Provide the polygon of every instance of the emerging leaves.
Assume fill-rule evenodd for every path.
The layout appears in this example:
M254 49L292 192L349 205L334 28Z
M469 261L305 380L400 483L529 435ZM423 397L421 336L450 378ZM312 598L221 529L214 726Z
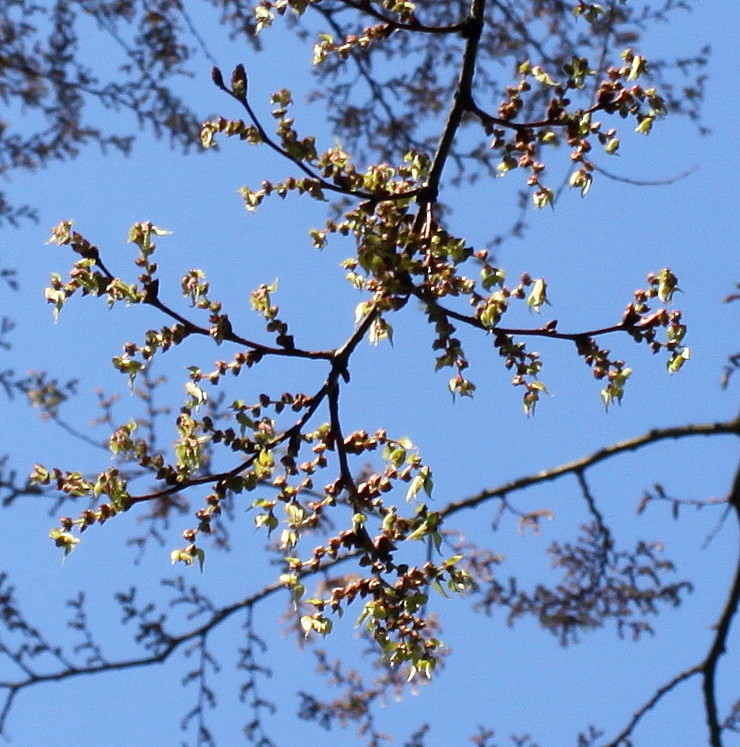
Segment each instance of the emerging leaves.
M363 339L393 341L392 316L412 302L420 307L430 326L435 369L452 369L447 385L453 397L472 397L477 386L470 379L462 332L487 335L522 395L524 413L531 416L547 388L539 378L544 362L523 340L531 337L569 341L600 382L603 404L621 403L632 369L597 342L604 334L621 333L669 355L668 370L677 372L689 356L680 312L649 308L653 298L668 305L679 287L668 267L648 276L648 288L636 291L621 320L610 326L561 333L556 319L530 329L505 326L512 306L520 301L536 313L550 305L548 280L524 273L516 284L506 284L506 271L494 264L488 252L446 228L439 196L445 165L464 119L477 125L482 148L495 158L498 176L522 168L535 207L554 206L555 191L545 183L546 161L553 145L566 144L574 170L568 182L585 197L594 182L593 144L614 155L621 145L616 130L596 118L635 119L638 131L647 133L667 108L657 91L634 82L648 74L645 58L627 49L620 63L600 71L585 57L572 55L561 67L522 61L493 114L483 108L473 87L474 56L485 24L475 2L465 24L431 27L417 20L414 3L386 1L373 13L382 22L339 40L323 33L314 47L314 63L322 68L390 43L396 33L421 33L458 38L467 52L446 128L434 153L419 144L406 148L402 158L378 159L360 167L350 148L337 142L321 152L313 135L300 136L290 109L294 98L286 88L271 95L275 135L271 135L250 106L247 70L237 64L227 85L220 70L213 68L212 82L244 111L246 120L217 117L201 125L201 144L209 149L221 135L275 151L296 175L240 189L246 209L256 211L267 197L295 193L321 202L334 195L341 200L323 227L309 229L310 246L323 250L337 243L350 249L341 269L362 298L355 310L355 331L339 345L328 351L301 349L276 305L277 281L261 284L250 293L250 305L259 317L268 341L256 341L241 334L212 292L203 270L194 267L182 279L179 289L194 313L208 315L203 325L172 309L160 297L154 240L170 233L148 222L133 225L128 240L136 246L137 281L127 282L109 272L98 249L63 220L52 232L51 243L69 247L79 256L65 281L55 273L45 295L57 315L74 294L106 298L108 304L147 304L174 321L171 325L145 332L143 343L127 342L112 364L134 384L154 359L194 335L238 347L230 360L217 360L210 372L190 365L183 401L175 420L176 438L169 454L136 435L135 420L115 429L108 445L118 464L92 477L37 465L31 479L70 496L88 498L93 506L73 518L64 516L49 537L68 555L84 530L147 503L206 488L192 526L181 534L185 544L171 551L171 562L204 567L203 539L220 533L219 516L248 492L255 528L275 537L282 569L277 578L288 592L304 636L330 634L336 617L357 601L359 621L391 667L406 667L410 677L432 675L443 649L428 610L430 588L444 595L466 593L474 585L464 552L442 559L445 537L443 514L429 509L433 485L432 472L408 438L391 438L384 430L343 432L338 403L354 351ZM251 405L240 399L214 418L214 398L206 390L267 358L311 360L324 367L324 383L312 392L261 393ZM259 32L288 10L300 15L313 3L309 0L264 0L255 8L254 25ZM358 571L309 596L309 578L343 560L354 560ZM136 494L121 468L129 463L157 485L147 494ZM537 608L550 610L542 623L559 631L569 600L551 600ZM601 5L579 2L573 12L592 25L604 14ZM590 106L576 106L571 99L588 88L596 92ZM529 512L522 524L536 528L544 513ZM498 590L497 602L514 603L515 595ZM227 464L217 470L211 455L218 449ZM566 563L571 548L553 550L559 562ZM382 466L362 466L379 450ZM529 597L519 595L517 605L530 604Z

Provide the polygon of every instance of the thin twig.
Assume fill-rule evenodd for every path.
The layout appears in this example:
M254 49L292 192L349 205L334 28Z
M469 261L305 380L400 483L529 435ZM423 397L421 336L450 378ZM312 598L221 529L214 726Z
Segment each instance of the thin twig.
M680 683L701 672L701 665L696 665L678 674L658 689L650 699L634 713L629 723L615 739L602 747L618 747L627 739L643 716L655 707L660 700Z
M698 164L693 167L674 176L663 179L651 180L643 180L620 176L613 173L595 164L592 164L595 171L612 180L628 184L634 186L664 186L671 185L689 176L698 170Z
M317 184L320 188L347 196L373 202L398 201L417 196L424 191L424 188L418 188L396 193L383 191L374 193L343 187L326 180L300 159L293 156L269 136L249 104L246 93L238 93L226 87L221 78L219 69L214 67L214 72L218 71L218 75L214 75L213 79L216 86L240 104L247 113L252 123L258 132L262 142L285 159L292 163Z
M407 23L399 21L387 16L371 6L369 2L360 0L340 0L344 5L367 14L385 24L395 30L399 30L437 34L452 34L459 33L464 27L465 21L448 26L430 26L422 23L415 19Z

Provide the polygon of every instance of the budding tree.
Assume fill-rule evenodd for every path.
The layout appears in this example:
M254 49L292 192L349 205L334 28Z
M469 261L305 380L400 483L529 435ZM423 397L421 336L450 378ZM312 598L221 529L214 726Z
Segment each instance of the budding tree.
M465 437L465 403L499 366L521 396L522 422L547 405L548 371L576 358L585 362L600 409L628 403L636 349L655 354L640 363L654 379L678 373L691 358L686 321L674 304L681 281L669 266L644 267L644 280L617 308L603 309L568 328L545 315L558 280L532 272L506 273L503 240L526 230L523 215L553 207L568 188L586 196L633 131L647 136L668 113L698 117L702 81L678 88L669 66L638 51L642 30L672 11L674 3L638 10L631 2L396 2L392 0L264 0L253 7L221 2L221 23L259 48L289 37L274 27L285 23L297 33L294 55L309 49L334 139L326 131L308 132L301 122L301 92L255 61L211 69L223 111L199 123L197 137L205 152L238 143L246 164L252 149L269 150L289 173L280 179L254 177L239 190L245 208L258 213L272 200L300 218L304 202L327 206L322 223L305 225L305 251L344 252L339 271L359 296L346 310L337 305L335 342L318 348L281 306L280 284L267 278L250 288L248 303L259 325L222 299L201 266L185 272L178 286L160 278L178 227L138 221L129 230L133 270L69 219L57 223L49 241L76 254L70 270L53 273L45 294L56 318L75 302L143 308L152 323L112 359L145 414L123 413L101 394L108 457L93 470L88 464L36 464L27 485L4 480L10 503L33 494L53 495L59 519L49 536L70 565L86 550L86 539L137 519L166 544L170 562L187 574L168 581L167 597L146 605L132 587L116 594L124 622L135 626L139 655L115 658L89 624L83 596L73 599L73 626L84 638L75 651L62 652L22 615L14 590L4 579L3 616L14 639L1 650L13 672L0 681L6 696L0 725L7 728L16 696L42 683L151 665L196 652L197 662L184 678L198 687L199 699L182 723L198 744L216 743L207 712L216 699L208 676L217 657L210 643L221 627L240 616L246 629L232 648L244 676L239 695L250 708L244 732L255 743L270 744L268 713L277 699L267 691L252 611L278 595L288 604L283 623L298 641L315 647L320 671L341 688L334 698L301 690L299 716L325 726L355 722L370 744L381 743L373 706L385 696L436 679L450 651L444 641L452 602L514 622L529 616L565 645L606 624L636 639L652 629L651 617L682 602L692 587L653 541L621 545L590 482L591 469L605 460L669 439L738 434L738 420L658 428L566 463L473 493L436 495L435 478L458 469L454 463L429 464L417 444L424 435L397 431L374 412L367 427L347 426L346 410L364 394L354 385L363 346L408 345L398 328L413 316L460 424L442 437ZM34 58L18 48L15 74L38 89L8 91L48 114L58 111L51 141L30 138L18 147L39 163L88 139L126 149L129 142L61 116L93 96L105 105L134 110L142 122L190 147L196 118L169 87L171 77L196 62L194 45L217 63L199 21L174 2L148 7L56 3L52 15L54 45ZM513 499L514 493L570 475L576 479L587 517L573 539L553 542L546 551L558 577L532 586L502 567L496 531L512 517L521 533L538 532L554 509ZM578 744L628 744L639 724L681 681L698 678L711 745L739 727L740 709L718 706L717 673L740 595L737 569L708 651L635 704L617 735L576 724ZM86 14L131 53L123 80L104 85L76 58L78 13ZM481 231L455 219L455 190L484 183L491 193L514 180L520 189L520 206ZM228 579L233 599L216 603L207 592L214 557L238 539L260 557L260 579ZM57 423L68 391L41 375L14 384ZM738 480L725 497L684 500L657 488L641 497L640 513L651 503L714 505L740 520ZM174 350L191 357L178 405L168 412L156 404ZM457 523L466 510L496 514L487 539L465 537ZM333 661L327 647L355 623L362 642L356 651ZM365 646L374 673L368 681L354 670ZM259 77L276 85L267 103L252 92ZM14 37L18 44L37 29L27 22ZM382 381L391 414L394 382ZM492 733L481 727L475 742L489 745ZM411 743L422 745L427 726L416 730ZM702 67L702 55L681 65ZM31 20L39 9L20 5ZM171 609L188 609L186 621Z

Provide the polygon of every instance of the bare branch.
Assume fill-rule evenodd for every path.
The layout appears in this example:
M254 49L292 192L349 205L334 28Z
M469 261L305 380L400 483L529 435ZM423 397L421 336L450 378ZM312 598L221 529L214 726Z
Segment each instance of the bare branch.
M555 480L567 474L578 473L594 465L627 451L635 451L653 443L669 439L679 439L696 436L712 436L724 434L740 435L740 418L728 421L702 424L692 424L661 429L654 429L640 436L613 444L597 451L588 456L533 475L522 477L495 488L484 490L476 495L451 503L441 512L443 516L449 516L462 510L473 508L482 503L537 484Z

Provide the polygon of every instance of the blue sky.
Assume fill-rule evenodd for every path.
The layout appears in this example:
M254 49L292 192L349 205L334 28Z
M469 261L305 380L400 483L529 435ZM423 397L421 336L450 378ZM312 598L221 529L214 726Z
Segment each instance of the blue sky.
M634 187L599 177L587 198L565 193L555 209L530 214L527 237L504 244L499 259L512 279L525 270L548 279L553 307L545 311L565 329L614 323L647 273L669 264L681 281L677 305L684 310L693 358L680 374L669 377L662 361L624 339L612 342L635 368L623 405L604 412L597 383L567 345L541 344L550 393L528 420L489 341L466 338L476 399L451 403L444 374L434 374L430 330L411 304L395 322L395 346L362 346L353 362L353 380L343 397L345 429L386 427L391 434L411 437L435 472L435 506L578 457L603 445L659 427L732 418L737 389L719 390L722 363L737 347L737 310L721 302L738 279L736 177L740 166L732 105L737 99L737 5L714 1L657 29L645 44L647 54L691 53L708 41L713 45L704 118L712 133L700 138L692 124L680 119L659 122L650 138L624 136L621 155L607 164L615 173L632 178L665 179L695 167L690 176L664 187ZM122 392L117 412L122 422L136 412L124 379L108 366L123 342L165 322L148 309L113 310L87 299L69 305L56 326L41 294L51 271L65 272L72 260L62 249L45 245L49 227L66 218L101 249L111 271L134 277L132 248L125 240L132 222L149 220L174 232L159 241L163 296L176 300L178 279L190 266L202 267L233 319L258 335L259 321L247 307L250 289L280 277L276 300L303 347L332 347L349 335L358 298L337 264L352 251L335 243L321 253L311 248L306 232L322 222L323 207L294 197L265 203L255 216L244 211L236 189L292 171L265 150L226 142L220 151L185 158L144 135L129 158L86 151L75 161L14 178L6 187L11 199L39 206L40 223L0 234L1 264L17 268L22 291L2 302L18 323L10 362L17 370L48 369L60 379L80 378L80 396L64 414L82 429L96 415L94 387ZM500 613L492 618L471 614L469 602L438 600L444 639L453 652L436 682L378 711L378 726L402 743L423 721L431 724L428 746L463 744L478 724L493 727L501 744L508 734L528 733L543 746L574 744L577 733L593 722L610 738L664 680L703 657L737 556L737 530L729 521L705 551L701 544L718 523L719 511L686 512L677 523L657 505L638 518L634 509L643 491L659 480L670 494L693 499L726 493L736 464L736 441L725 437L658 445L593 470L590 483L601 508L626 546L639 537L659 540L697 588L682 607L656 618L656 636L636 643L618 640L611 629L586 635L579 646L562 649L554 638L526 622L509 629ZM32 499L7 510L0 565L10 573L29 618L53 636L66 618L65 599L84 587L97 631L111 660L136 652L111 600L113 592L140 583L144 596L160 596L159 578L170 573L169 552L190 520L173 527L165 547L150 546L139 566L124 541L137 530L135 512L90 533L64 566L46 534L53 523L44 501ZM29 747L73 740L80 745L151 744L194 744L193 732L179 732L179 718L193 706L194 690L178 686L190 663L178 657L164 667L43 686L21 695L7 724L12 743ZM575 480L567 479L516 497L520 509L551 508L556 514L538 537L520 535L511 520L491 534L492 506L456 517L452 524L507 557L502 573L534 580L551 576L544 550L553 539L572 539L587 515ZM281 635L282 600L267 604L256 613L257 629L272 645L265 659L275 675L261 682L264 695L280 704L279 714L266 720L267 732L278 744L323 744L327 733L295 719L295 691L317 683L312 655ZM323 125L320 106L304 106L300 94L311 52L275 28L261 57L223 44L217 59L225 71L243 59L250 69L251 100L266 115L269 91L285 86L295 90L297 123L305 133L315 128L327 147L334 141ZM6 402L0 440L21 472L37 461L66 468L104 469L107 456L69 438L18 401ZM267 579L249 514L238 512L238 541L232 554L210 553L205 574L188 576L222 604L255 590ZM666 699L635 734L636 745L705 743L698 680L691 680ZM503 180L464 189L452 198L451 230L483 243L511 205L510 186ZM239 681L232 664L242 630L239 621L229 623L213 642L223 669L213 678L221 706L208 719L221 744L238 743L239 729L250 716L235 697ZM326 371L307 364L288 370L269 361L231 388L230 395L250 399L262 390L317 389ZM207 366L226 352L202 345L168 354L157 371L171 380L165 397L176 407L189 364ZM205 114L241 115L210 83L207 73L180 85ZM737 696L737 625L718 679L723 712ZM326 645L332 655L352 658L360 648L349 614ZM352 727L329 735L338 746L362 743Z

